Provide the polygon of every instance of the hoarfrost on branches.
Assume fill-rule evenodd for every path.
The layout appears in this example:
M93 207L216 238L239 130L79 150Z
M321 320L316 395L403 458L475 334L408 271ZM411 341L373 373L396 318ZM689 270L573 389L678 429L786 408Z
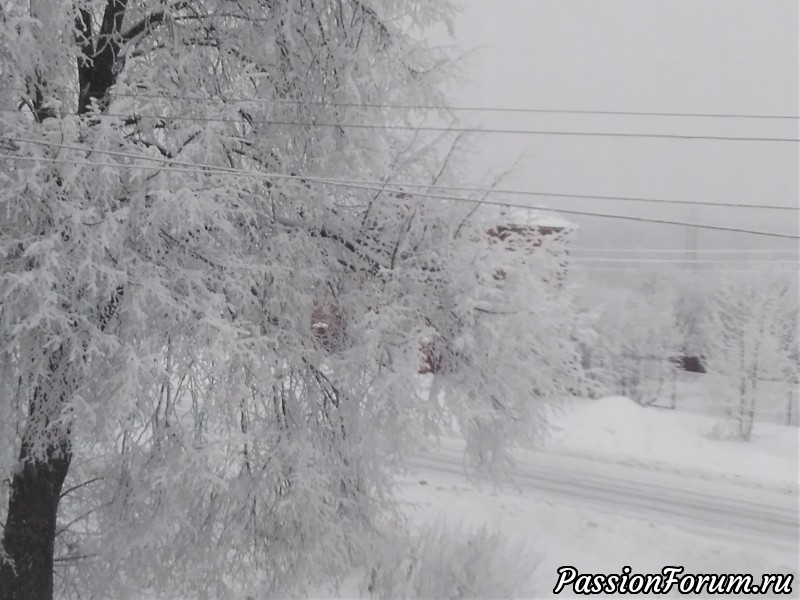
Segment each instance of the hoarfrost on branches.
M314 123L410 123L410 113L398 110L372 110L342 104L442 104L438 87L448 74L449 57L415 40L411 31L453 17L451 2L351 0L201 0L34 0L30 3L0 3L0 139L5 157L0 159L0 516L3 527L0 597L14 598L72 597L226 597L302 594L309 586L341 577L368 557L396 516L390 469L456 418L478 463L488 469L507 460L506 445L535 433L540 402L559 395L576 368L569 302L543 279L523 276L506 250L498 250L508 271L504 293L471 257L485 245L465 241L458 224L472 221L470 205L441 203L406 193L321 185L302 176L445 183L457 176L458 151L451 136L431 139L391 130L318 126ZM423 342L430 339L441 362L432 396L418 391Z
M676 291L669 281L654 278L635 289L627 291L619 290L594 313L596 336L587 349L586 366L595 379L599 394L623 394L643 405L655 403L667 389L674 376L676 367L674 361L683 349L685 337L676 312Z
M508 543L501 535L483 529L466 532L442 522L435 522L412 540L401 539L381 551L370 572L369 594L375 599L411 598L515 598L525 593L525 588L539 559L525 545Z
M789 392L796 387L798 378L798 310L797 289L790 279L763 276L745 279L733 278L719 281L708 303L707 316L702 325L707 351L705 358L708 370L719 382L719 399L726 409L734 438L749 440L755 424L758 405L765 393L765 385L783 384Z

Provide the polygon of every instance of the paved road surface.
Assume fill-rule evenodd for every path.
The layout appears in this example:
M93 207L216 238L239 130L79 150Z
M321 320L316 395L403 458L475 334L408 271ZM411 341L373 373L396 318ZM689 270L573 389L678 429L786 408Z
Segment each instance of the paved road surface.
M590 508L623 516L674 526L696 533L732 538L740 542L748 540L796 550L800 541L800 508L797 495L753 488L728 482L677 475L579 457L548 453L527 453L518 460L515 482L523 494ZM464 473L463 450L456 441L448 441L439 449L416 459L411 466L422 471L433 471L459 475Z

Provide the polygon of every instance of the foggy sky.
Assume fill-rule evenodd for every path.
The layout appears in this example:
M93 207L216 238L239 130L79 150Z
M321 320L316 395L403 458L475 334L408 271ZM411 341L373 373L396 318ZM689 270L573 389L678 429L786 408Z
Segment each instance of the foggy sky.
M456 22L455 43L463 51L478 49L464 65L464 80L451 91L454 105L648 111L778 114L798 115L798 3L794 0L467 0L467 9ZM502 168L524 153L524 160L506 187L546 191L798 206L798 145L786 143L488 135L473 138L480 151L472 160L477 172ZM780 137L798 137L799 121L613 116L508 115L459 113L462 125L495 127ZM686 220L798 233L798 213L632 205L603 201L534 199L549 206ZM581 246L685 248L688 236L684 228L652 226L603 219L570 217L581 225ZM797 247L797 243L745 235L699 232L700 247Z

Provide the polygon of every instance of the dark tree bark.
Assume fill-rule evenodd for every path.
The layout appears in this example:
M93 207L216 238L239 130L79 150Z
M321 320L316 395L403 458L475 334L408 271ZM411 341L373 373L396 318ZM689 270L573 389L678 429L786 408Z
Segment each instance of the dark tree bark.
M0 598L7 600L50 600L53 596L53 561L58 501L71 457L68 452L60 458L50 457L45 461L26 461L12 480L9 512L4 533L4 548L8 558L13 561L13 565L7 561L0 565ZM22 456L28 452L23 448Z
M0 600L50 600L53 595L53 564L58 506L62 488L71 460L69 433L57 421L65 400L65 393L50 395L38 387L30 403L29 414L19 457L19 467L11 483L8 513L3 536L3 548L10 561L0 563ZM45 440L44 456L36 456L35 447L38 440Z
M59 348L50 358L48 371L32 392L19 458L19 465L11 483L6 523L3 531L2 546L7 560L0 559L0 600L53 600L53 563L59 503L63 484L68 473L72 457L69 427L62 422L64 409L74 388L73 379L64 375L72 370L62 357L70 355L67 349ZM82 53L77 65L79 83L78 114L86 114L95 100L100 110L105 110L108 104L108 94L120 71L120 45L126 41L122 29L128 0L107 0L100 29L96 34L92 31L92 16L85 10L80 11L76 21L76 29ZM48 84L37 74L38 80L29 82L35 100L34 115L38 123L57 116L55 111L48 110L44 96ZM98 312L101 316L100 328L104 330L114 316L124 290L120 289Z

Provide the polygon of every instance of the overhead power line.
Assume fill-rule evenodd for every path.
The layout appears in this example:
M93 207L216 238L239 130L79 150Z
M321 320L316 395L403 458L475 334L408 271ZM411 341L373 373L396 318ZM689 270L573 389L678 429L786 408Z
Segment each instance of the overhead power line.
M715 260L707 259L664 259L632 258L574 257L571 260L577 263L597 263L654 264L658 263L671 264L761 264L792 265L800 267L800 262L797 260L752 260L740 261L732 259L719 259Z
M288 106L311 106L322 107L423 111L480 112L531 114L603 115L616 116L629 116L693 118L790 120L800 120L800 115L739 113L686 112L666 111L610 110L584 109L567 109L531 107L483 106L464 106L444 104L422 104L384 103L300 100L288 99L196 96L173 94L158 94L146 92L125 92L115 91L110 94L114 97L119 97L209 102L218 100L224 103L243 103ZM11 92L17 89L20 93L28 93L24 88L1 88Z
M392 185L407 188L440 190L475 193L490 193L517 196L532 197L548 197L564 199L589 200L604 200L617 202L695 206L731 209L729 208L746 209L790 211L800 211L800 206L742 203L724 203L699 200L685 200L628 196L620 196L542 191L521 190L495 187L490 188L484 187L437 185L431 185L412 183L401 181L388 182ZM353 179L352 183L359 183Z
M108 163L0 154L0 158L24 161L72 164L81 166L138 169L209 175L236 175L259 179L279 179L330 186L381 192L410 194L407 190L378 182L371 184L346 183L322 177L312 177L273 173L265 173L178 161L155 157L148 157L113 151L90 149L74 146L24 140L15 140L86 152L91 152L139 160L145 160L166 163L158 165ZM602 213L508 203L450 195L415 192L411 195L418 197L503 207L596 217L666 225L672 225L790 239L800 239L800 235L689 222ZM169 166L170 164L183 165L178 167Z
M761 248L755 249L751 248L735 249L712 249L708 248L696 249L650 249L628 248L595 248L571 247L569 252L585 252L594 254L603 253L611 253L615 254L622 253L649 254L736 254L796 254L800 253L800 247L793 249L783 249L773 250Z
M374 103L284 100L280 99L222 98L224 102L267 104L272 105L289 105L352 108L391 109L417 111L489 112L527 114L607 115L612 116L654 116L658 117L746 119L790 120L800 119L800 115L773 115L738 113L671 112L574 109L564 109L527 107L474 106ZM187 96L149 95L114 92L113 95L123 97L145 97L157 99L196 100L201 98Z
M269 126L281 126L319 128L378 130L419 131L446 133L465 133L515 135L525 135L635 139L658 139L781 143L799 143L800 138L776 137L730 136L654 133L573 131L557 130L441 126L374 124L345 122L322 122L250 119L246 118L235 119L223 117L206 117L182 115L127 114L111 113L98 113L90 116L98 118L117 118L129 121L142 120L231 123L251 126L257 124ZM15 109L2 108L0 112L19 112Z
M701 274L712 275L722 273L738 273L742 274L765 273L776 275L798 276L800 274L797 270L777 269L745 269L739 268L735 269L701 268L690 269L688 268L652 268L630 267L619 267L613 266L605 267L583 266L567 266L567 272L614 272L630 274L639 273L647 274L660 273L682 273L686 275L694 275Z
M728 209L732 208L743 209L794 211L800 211L800 206L775 205L746 203L723 203L715 202L627 196L617 196L594 194L582 194L511 189L494 187L458 186L422 184L402 181L381 182L381 185L414 189L489 194L487 193L529 197L547 197L569 199L605 200L618 202L696 206L701 206ZM73 150L115 155L120 154L85 148L79 146L60 144L22 138L14 138L6 136L0 136L0 138L19 143L27 143ZM379 182L366 180L340 179L324 178L328 181L334 181L345 184L353 184L374 185ZM173 162L186 166L192 163Z

